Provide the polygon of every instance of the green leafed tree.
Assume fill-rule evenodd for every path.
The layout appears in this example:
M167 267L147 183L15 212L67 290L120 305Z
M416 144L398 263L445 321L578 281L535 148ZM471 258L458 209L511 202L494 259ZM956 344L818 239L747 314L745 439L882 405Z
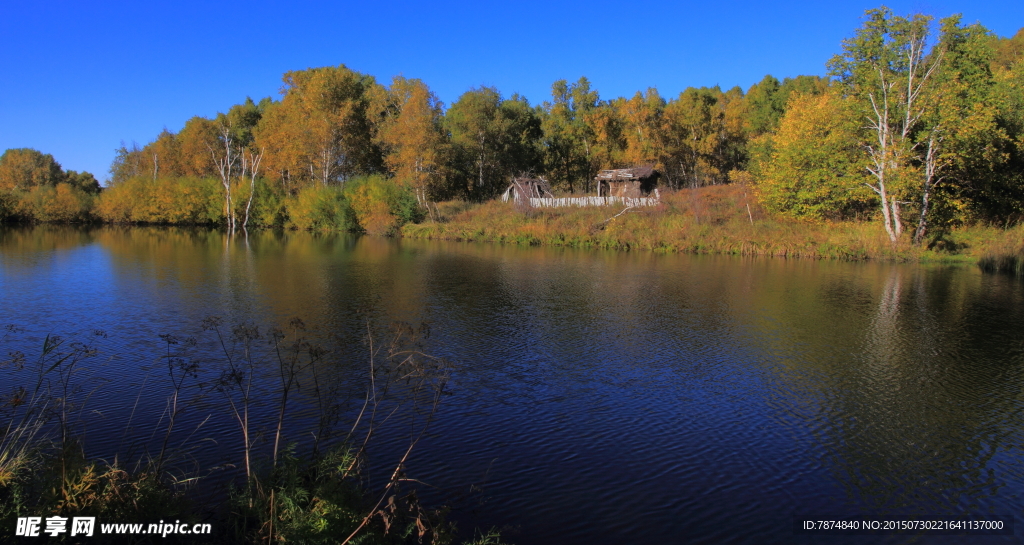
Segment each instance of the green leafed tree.
M571 84L564 80L558 80L552 86L552 101L544 103L542 120L544 159L545 170L554 186L572 192L586 184L597 172L592 150L595 140L594 130L587 120L600 105L598 93L590 89L590 82L583 76L576 82Z
M894 15L887 7L868 11L865 23L853 37L843 41L843 52L829 62L830 72L854 101L859 117L866 120L867 132L865 136L869 172L874 180L868 185L877 195L884 227L891 241L895 244L903 230L901 206L914 196L916 186L909 168L919 151L913 136L928 108L925 94L934 81L934 73L941 58L928 54L930 16L916 15L909 18Z
M89 172L79 172L72 170L65 171L65 182L74 187L86 193L93 195L99 194L102 188L98 180Z
M749 136L756 136L774 131L785 111L785 99L780 92L781 83L773 76L767 75L759 82L751 86L746 95L747 105L747 111L745 127Z
M994 53L989 32L978 23L962 27L959 15L942 20L940 41L931 53L937 64L933 82L922 94L925 112L913 136L916 154L913 166L917 168L919 210L913 241L922 242L930 223L948 225L985 217L1004 204L998 196L1004 178L999 171L1005 157L1001 144L1007 140L1005 132L998 124L998 109L994 100L995 81L991 68Z
M449 134L452 147L451 165L453 185L463 194L473 199L484 199L492 197L507 186L511 177L526 172L538 172L542 165L542 156L538 144L542 134L539 114L523 97L517 96L505 101L495 88L483 87L465 92L445 114L445 127Z

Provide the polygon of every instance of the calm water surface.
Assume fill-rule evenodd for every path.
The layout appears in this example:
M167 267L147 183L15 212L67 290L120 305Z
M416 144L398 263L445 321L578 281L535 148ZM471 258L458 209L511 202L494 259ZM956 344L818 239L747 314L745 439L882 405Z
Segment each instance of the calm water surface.
M984 542L1020 542L1024 526L1024 284L967 268L689 256L267 233L227 241L220 232L152 228L98 229L0 227L0 322L24 328L1 348L36 352L48 332L96 344L100 351L80 375L92 394L86 434L91 455L108 456L124 446L126 431L145 437L164 409L165 393L148 393L163 379L161 333L196 334L203 317L280 326L300 315L343 366L364 367L366 327L396 320L431 325L428 351L458 362L451 391L429 436L416 449L409 474L437 488L426 489L428 500L451 502L461 529L500 527L507 538L520 544L913 542L970 543L965 537L826 537L793 535L793 516L892 519L1015 516L1018 535L985 537ZM196 455L213 464L238 455L232 422L218 413L201 432L214 439ZM383 433L370 455L383 466L407 443L401 422ZM307 395L286 440L303 441L311 403ZM184 417L192 427L207 414L201 405Z

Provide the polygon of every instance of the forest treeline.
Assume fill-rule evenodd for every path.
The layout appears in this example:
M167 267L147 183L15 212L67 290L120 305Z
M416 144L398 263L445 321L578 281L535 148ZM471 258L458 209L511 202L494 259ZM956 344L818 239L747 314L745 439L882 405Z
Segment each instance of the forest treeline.
M178 133L165 130L145 145L123 145L117 150L105 190L62 171L52 157L30 150L8 150L0 160L0 215L7 219L69 221L90 217L109 222L225 224L229 227L281 225L303 228L361 229L383 233L430 213L429 203L445 200L485 201L505 189L513 175L545 176L561 193L587 192L598 170L651 164L662 174L661 185L676 189L731 183L749 183L766 211L782 216L829 220L859 219L881 221L893 242L907 231L919 242L929 230L973 223L1016 224L1024 212L1024 28L1011 38L999 38L979 24L964 24L957 15L937 22L925 15L902 17L882 8L868 11L864 21L828 63L828 75L778 79L769 75L748 89L689 88L670 98L651 88L629 97L603 99L587 79L554 81L550 100L534 105L520 95L506 97L493 87L472 88L446 108L423 81L396 76L387 85L343 65L286 72L280 99L244 100L212 118L192 117Z

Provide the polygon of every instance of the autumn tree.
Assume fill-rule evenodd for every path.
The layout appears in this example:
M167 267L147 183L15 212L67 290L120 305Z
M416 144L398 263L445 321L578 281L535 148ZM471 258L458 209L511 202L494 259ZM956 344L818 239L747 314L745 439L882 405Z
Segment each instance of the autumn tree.
M624 165L650 165L658 167L662 142L662 116L666 103L655 88L648 88L646 92L637 92L629 101L621 98L613 102L613 106L618 110L619 116L623 123L623 136L625 147L622 159Z
M624 122L616 108L608 101L602 101L593 109L585 113L583 117L589 133L593 135L593 142L589 147L592 167L592 171L615 168L622 166L625 147L624 129Z
M184 176L202 178L217 176L217 171L211 156L211 150L220 146L218 135L218 126L215 121L205 117L195 116L187 121L184 127L176 136L176 143L178 147L178 176Z
M384 100L375 137L383 152L386 166L399 185L411 189L420 205L424 205L443 190L444 166L447 143L441 124L443 116L442 103L421 80L396 76L383 96Z
M110 177L107 182L108 186L115 186L129 179L139 175L142 170L141 157L141 149L134 141L130 147L122 141L120 147L114 150L115 156L109 169Z
M0 221L18 217L29 220L66 222L81 221L88 218L93 199L101 190L99 183L90 172L64 171L52 155L27 148L7 149L0 157Z
M267 169L277 173L287 183L293 180L315 182L324 186L344 181L353 175L380 171L383 167L382 154L373 139L371 123L366 113L373 93L380 92L379 86L371 76L352 71L343 65L288 72L284 75L283 98L263 113L263 121L256 132L257 147L267 150Z
M835 92L818 95L797 93L792 96L777 131L772 136L771 156L761 161L764 166L756 186L759 197L766 209L789 216L822 219L843 219L859 216L878 203L866 184L870 179L866 170L867 158L863 152L860 136L862 121L852 104Z
M728 172L746 168L748 157L747 135L745 130L747 113L747 104L746 97L742 89L736 86L723 93L720 98L723 115L722 131L716 157L720 169L728 179Z
M49 154L44 154L34 149L27 148L7 149L0 157L0 190L28 190L35 187L53 186L64 181L64 173L60 164Z
M180 153L178 140L176 135L165 128L154 141L144 148L141 159L144 171L151 171L154 180L162 175L169 176L180 176L184 175L183 169L180 163ZM145 164L151 160L151 165Z
M236 225L235 209L232 194L233 177L238 166L242 155L243 146L237 139L238 129L232 125L232 120L226 114L219 114L216 120L217 140L215 145L211 145L209 149L211 158L219 175L224 197L224 212L229 233L235 231Z
M745 96L746 104L744 115L744 129L749 139L764 134L774 132L777 128L785 112L790 96L794 93L799 93L805 95L819 95L825 92L829 86L829 78L802 75L794 78L786 78L781 82L773 76L767 74L761 81L750 87Z
M718 88L691 88L685 90L665 107L663 119L664 150L662 163L666 176L675 187L686 185L693 187L703 186L722 180L724 173L718 162L719 148L725 129L725 113L721 103L724 98Z
M1014 65L1018 64L1024 60L1024 28L1020 28L1013 37L1004 39L995 39L993 44L994 54L991 62L994 68L998 70L1010 70Z

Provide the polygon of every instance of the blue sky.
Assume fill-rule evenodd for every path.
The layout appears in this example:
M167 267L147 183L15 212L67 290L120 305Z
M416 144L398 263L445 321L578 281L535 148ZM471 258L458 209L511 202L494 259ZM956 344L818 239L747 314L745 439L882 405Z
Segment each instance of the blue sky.
M4 3L0 32L0 150L28 146L53 155L67 169L90 171L103 181L120 142L146 144L164 128L177 132L191 115L211 116L249 97L278 96L283 72L317 66L344 64L386 83L396 74L423 79L447 106L472 86L495 85L506 97L518 92L535 104L548 99L552 81L587 76L604 99L630 95L652 86L668 98L691 86L748 87L770 73L781 79L802 74L825 74L824 64L861 23L864 11L879 4L846 0L785 3L635 0L630 2L535 0L501 3L440 1L428 2L267 2L162 1L148 2L9 2ZM926 13L941 17L962 12L965 22L980 22L1000 36L1012 36L1024 23L1024 0L993 2L908 1L887 3L897 14Z

